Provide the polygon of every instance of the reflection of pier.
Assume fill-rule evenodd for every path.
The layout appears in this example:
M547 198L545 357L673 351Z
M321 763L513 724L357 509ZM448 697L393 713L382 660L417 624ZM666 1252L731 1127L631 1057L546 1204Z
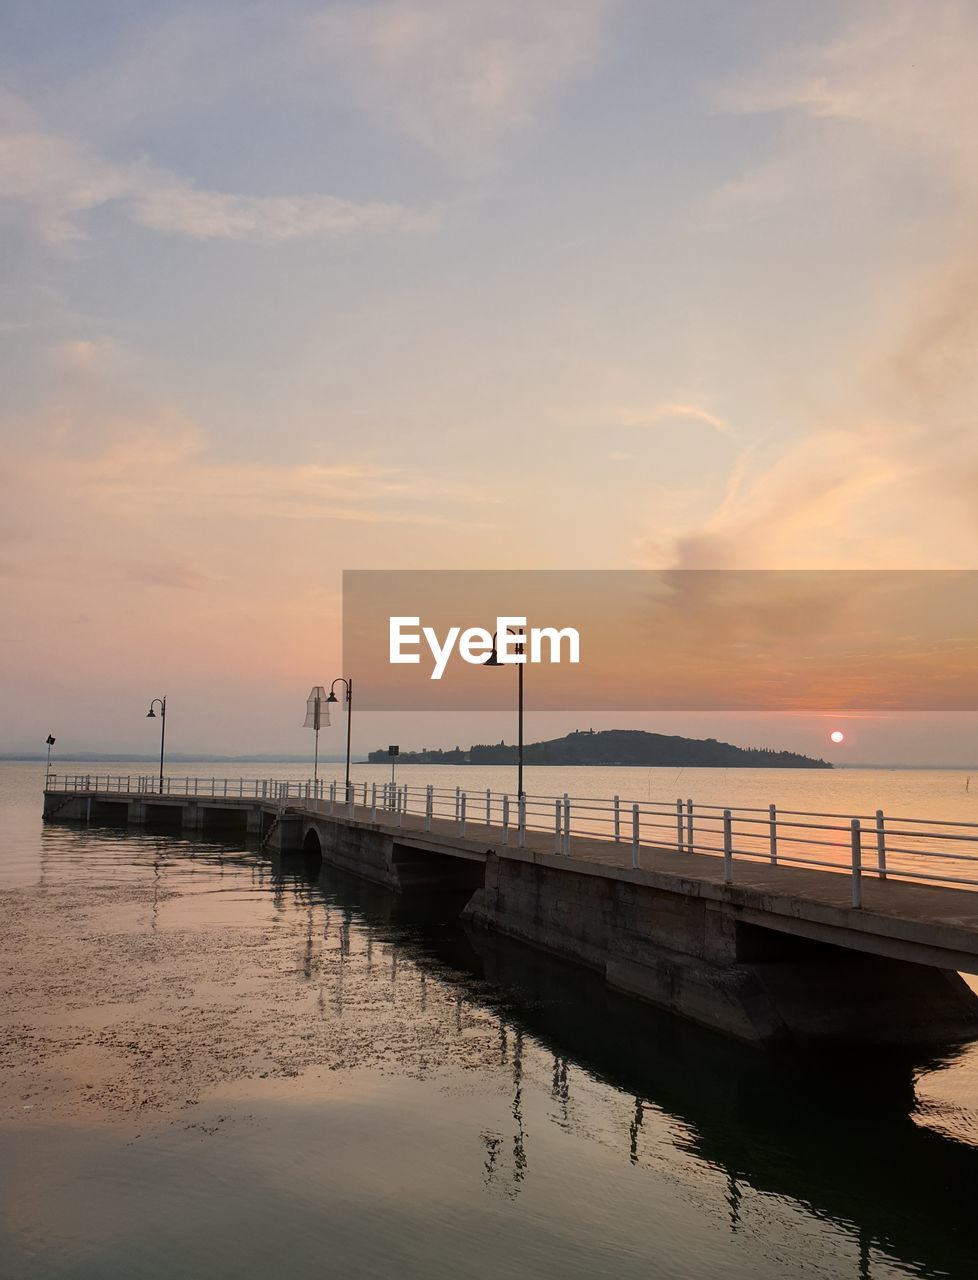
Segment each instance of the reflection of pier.
M467 821L463 796L457 819L366 806L304 797L285 804L279 794L236 796L212 782L209 795L53 789L44 793L47 817L172 824L202 832L231 824L259 836L271 851L299 851L396 890L453 891L466 896L466 918L598 970L608 985L747 1041L828 1040L868 1043L941 1043L978 1035L978 1002L956 971L978 972L978 894L946 886L878 878L861 886L862 906L853 906L849 878L821 870L754 860L739 863L733 883L725 860L685 848L642 847L639 866L612 865L602 859L609 843L559 833L560 853L544 833L520 827L521 844L512 845L508 828Z
M524 1001L508 1016L551 1051L635 1098L624 1146L636 1164L642 1161L650 1110L682 1123L669 1126L691 1153L726 1173L731 1230L736 1229L746 1187L794 1200L854 1231L864 1249L874 1246L892 1256L927 1266L929 1275L973 1276L973 1254L965 1225L971 1218L971 1190L978 1178L978 1150L914 1124L913 1074L927 1064L906 1055L827 1056L759 1054L617 997L593 977L558 960L480 931L470 937L479 955L481 972L503 991L519 991Z
M915 1123L914 1075L949 1060L893 1050L843 1054L778 1051L763 1054L609 991L600 975L504 937L452 923L452 902L397 895L332 870L323 870L318 884L298 876L296 890L314 899L319 893L367 932L368 940L391 948L391 958L455 989L456 998L499 1018L493 1060L511 1079L511 1126L480 1134L483 1178L489 1188L511 1197L533 1173L533 1147L526 1140L522 1117L529 1056L535 1058L537 1084L549 1089L555 1108L552 1121L573 1127L573 1099L586 1075L633 1100L621 1114L617 1150L623 1159L642 1166L651 1148L665 1141L721 1172L730 1231L738 1231L755 1192L794 1201L852 1235L861 1254L859 1277L871 1275L870 1255L875 1252L927 1274L970 1280L975 1275L970 1235L972 1188L978 1184L978 1150Z

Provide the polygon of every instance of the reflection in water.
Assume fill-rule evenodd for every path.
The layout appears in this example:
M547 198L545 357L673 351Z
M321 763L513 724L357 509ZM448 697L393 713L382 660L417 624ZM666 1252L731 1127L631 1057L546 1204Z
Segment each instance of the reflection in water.
M793 1200L854 1234L861 1274L868 1274L874 1249L926 1274L973 1276L973 1258L966 1231L978 1178L978 1148L915 1124L915 1077L948 1065L965 1049L952 1049L942 1056L904 1052L763 1054L610 992L598 976L498 935L462 929L447 913L325 869L317 887L332 901L342 901L366 927L391 945L392 974L399 958L457 987L456 1010L469 1001L498 1014L497 1060L512 1067L512 1134L509 1194L517 1195L529 1172L530 1160L523 1111L524 1063L528 1036L550 1054L550 1094L558 1107L554 1119L566 1126L572 1124L570 1066L632 1098L621 1141L630 1163L639 1167L649 1158L648 1115L659 1118L654 1140L699 1157L722 1172L729 1231L741 1229L744 1187ZM504 1140L499 1132L480 1134L486 1185L498 1186Z
M513 1061L514 1094L512 1112L516 1128L513 1140L514 1190L516 1190L525 1177L527 1166L522 1094L523 1078L523 1032L519 1029L516 1034Z
M663 1178L720 1216L727 1238L750 1250L743 1272L776 1268L779 1247L757 1206L788 1205L809 1223L829 1224L851 1247L819 1275L868 1276L885 1261L885 1274L973 1276L968 1228L978 1173L978 1148L916 1122L915 1079L953 1061L902 1054L763 1055L610 993L599 976L496 935L467 931L458 921L459 902L398 896L326 868L313 876L298 859L270 861L233 845L85 828L44 831L43 893L71 885L62 928L99 938L107 966L89 992L70 987L75 1010L112 1002L109 948L117 944L96 894L86 906L84 883L114 887L114 912L125 908L120 886L145 894L141 927L154 940L148 956L154 965L172 963L175 985L225 981L232 1023L205 1020L189 1028L198 1056L229 1042L240 1059L210 1077L213 1089L278 1072L289 1078L323 1065L353 1072L375 1066L424 1078L456 1067L479 1080L479 1092L500 1102L492 1117L463 1101L458 1160L509 1214L530 1203L534 1222L552 1229L564 1207L537 1199L554 1166L553 1134L587 1155L594 1183L628 1172L650 1199L642 1214L622 1218L616 1230L632 1229L654 1274ZM127 1050L143 1071L148 1050L129 1022L97 1033L99 1052ZM690 1239L683 1274L718 1274ZM132 931L130 984L142 982L144 933ZM186 1018L190 996L174 997L173 1009L152 1006L146 1019ZM304 1018L296 987L308 990L311 1018ZM428 1100L432 1126L440 1121L439 1094ZM199 978L192 972L203 947L210 947ZM266 1054L267 1062L245 1060L245 1049ZM173 1038L167 1052L183 1052L183 1041ZM226 916L245 937L223 927Z

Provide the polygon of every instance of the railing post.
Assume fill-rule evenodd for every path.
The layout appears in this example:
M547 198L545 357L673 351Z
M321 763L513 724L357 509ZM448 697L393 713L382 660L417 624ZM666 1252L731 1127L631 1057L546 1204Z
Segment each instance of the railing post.
M428 784L426 788L425 811L425 831L429 832L432 830L433 814L433 784Z
M640 812L638 803L632 804L632 865L633 869L639 869L640 819ZM615 797L616 801L616 827L618 822L618 797Z
M886 854L884 820L884 812L879 808L876 812L876 833L878 864L877 870L879 879L886 880Z
M732 818L730 809L724 809L723 814L723 877L724 883L731 884L733 879L733 854L732 831Z
M491 825L491 789L487 788L485 793L486 797L486 823L487 827Z
M776 865L778 860L777 841L777 815L776 804L769 804L769 855L771 864Z
M503 797L502 806L502 825L503 827L502 840L503 845L508 845L509 839L510 805L509 795L506 792Z
M466 792L460 793L459 808L459 815L458 832L459 836L464 838L466 826Z
M681 799L677 799L676 804L677 826L677 849L682 854L684 845L683 824L683 803Z
M693 829L693 800L688 798L687 803L686 836L687 834L687 852L691 854L694 850Z
M333 814L335 806L336 788L336 783L333 779L330 784L329 799L329 810L330 814Z
M525 846L526 833L526 796L525 792L521 792L517 799L517 847L521 848ZM508 812L508 795L507 797L507 814Z
M400 794L396 795L395 799L397 819L397 826L400 827L403 825L403 804L402 802L403 790L398 788Z
M456 785L455 792L455 815L456 821L458 821L459 815L461 791L460 787Z
M859 909L862 905L861 875L862 871L861 848L861 825L859 819L854 818L851 822L852 879L852 906Z
M615 795L613 804L614 812L614 838L615 842L620 842L620 799L619 795Z
M350 785L347 792L347 815L349 819L353 819L355 810L355 795L353 786Z
M559 855L562 850L561 815L562 806L560 800L556 799L554 803L555 807L555 841L554 852Z
M376 782L373 782L371 789L371 822L376 824L377 818L377 789Z
M566 856L570 857L570 801L568 793L564 793L563 800L563 852Z

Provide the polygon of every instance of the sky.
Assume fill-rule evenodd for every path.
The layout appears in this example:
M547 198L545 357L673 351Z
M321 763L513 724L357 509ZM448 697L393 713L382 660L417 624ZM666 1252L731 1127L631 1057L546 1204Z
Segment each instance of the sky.
M214 0L6 0L0 20L0 485L0 751L39 750L50 731L67 750L153 751L148 700L166 693L173 750L302 752L311 744L301 727L308 688L342 674L340 577L344 569L974 568L978 562L978 243L978 5L964 0L398 0ZM975 715L837 717L619 714L587 722L716 736L861 762L978 763ZM511 717L383 717L355 720L354 749L463 743L508 736ZM526 726L531 739L579 727L579 717L541 713ZM848 741L830 752L826 729L840 724Z

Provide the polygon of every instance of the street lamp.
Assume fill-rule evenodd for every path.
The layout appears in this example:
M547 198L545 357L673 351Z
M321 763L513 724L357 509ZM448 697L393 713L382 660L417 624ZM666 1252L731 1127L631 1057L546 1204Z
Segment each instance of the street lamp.
M524 715L524 662L519 662L517 666L518 676L518 778L517 799L523 795L523 757ZM492 650L484 665L489 666L509 665L501 663L498 656L497 639L497 633L493 633ZM507 633L521 636L525 633L519 628L507 628ZM517 655L525 655L525 646L521 643L514 648Z
M165 732L166 697L152 699L146 718L156 718L154 707L157 703L160 705L161 733L160 768L159 783L159 793L163 795L164 785L164 776L163 772L164 766Z
M51 751L56 741L55 737L53 735L49 734L46 740L47 752L46 777L50 777Z
M335 691L335 686L340 683L345 689L345 698L347 713L346 769L345 780L345 797L349 801L350 791L350 761L351 739L352 703L352 679L339 677L333 680L326 702L336 704L338 700Z

